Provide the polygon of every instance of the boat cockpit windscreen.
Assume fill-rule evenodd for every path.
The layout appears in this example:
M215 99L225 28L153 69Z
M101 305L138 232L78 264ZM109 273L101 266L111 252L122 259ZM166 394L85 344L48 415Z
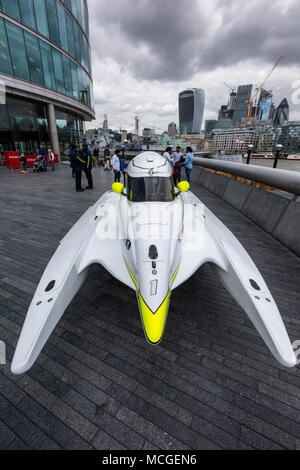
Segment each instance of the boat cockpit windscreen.
M172 177L132 177L128 176L128 182L127 191L128 199L132 202L172 202L175 198L174 186Z

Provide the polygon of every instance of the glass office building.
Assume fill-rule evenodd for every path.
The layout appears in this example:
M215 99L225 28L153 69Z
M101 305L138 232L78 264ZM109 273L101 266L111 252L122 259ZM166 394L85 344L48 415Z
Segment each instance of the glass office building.
M281 126L276 127L280 133L276 143L283 145L283 153L300 153L300 121L290 121L285 123Z
M282 126L285 122L289 121L289 106L288 102L286 98L284 98L276 109L275 114L273 120L274 125Z
M200 134L201 130L204 112L205 102L205 94L204 90L200 89L193 88L184 91L179 94L179 116L180 134Z
M249 109L249 104L252 94L253 85L251 84L249 85L242 85L238 87L238 91L237 92L232 121L233 119L233 125L235 125L241 123L243 119L247 118L248 117Z
M51 146L56 153L67 154L70 143L82 143L84 121L95 120L89 37L88 7L86 0L0 0L0 82L5 84L6 95L0 96L0 151L9 150L23 151L27 153L35 152L40 144Z
M205 123L205 133L207 134L211 134L214 129L215 129L217 122L217 120L206 120Z

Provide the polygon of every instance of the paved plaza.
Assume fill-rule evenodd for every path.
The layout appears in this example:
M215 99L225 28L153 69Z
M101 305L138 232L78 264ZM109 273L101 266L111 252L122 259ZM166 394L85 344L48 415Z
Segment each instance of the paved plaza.
M300 449L300 366L291 370L283 367L272 357L251 323L214 276L209 266L204 266L189 280L173 292L165 336L160 346L154 347L146 343L139 315L135 292L118 282L100 266L93 266L88 279L65 313L33 368L24 376L13 376L10 372L10 364L28 307L44 269L60 241L86 209L111 187L112 174L99 169L94 170L95 190L77 194L69 167L63 167L54 173L21 175L19 171L0 168L0 339L6 343L8 365L0 367L0 449L161 449L168 450L193 449ZM265 232L227 204L197 185L193 185L192 190L230 229L241 241L261 271L277 302L292 341L300 339L300 260Z

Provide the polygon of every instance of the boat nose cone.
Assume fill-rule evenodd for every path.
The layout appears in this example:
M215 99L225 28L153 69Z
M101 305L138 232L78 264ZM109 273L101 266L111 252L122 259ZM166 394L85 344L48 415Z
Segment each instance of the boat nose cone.
M151 344L158 344L161 340L163 336L165 326L168 312L170 297L170 293L168 293L165 299L161 305L156 312L152 311L145 302L141 295L139 295L139 303L141 315L142 320L146 337Z

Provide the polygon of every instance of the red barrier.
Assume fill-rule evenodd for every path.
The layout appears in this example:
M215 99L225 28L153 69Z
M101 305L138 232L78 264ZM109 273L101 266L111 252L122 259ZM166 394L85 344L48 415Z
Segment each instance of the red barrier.
M4 154L5 159L7 168L16 169L20 168L20 161L18 152L10 151L5 151Z
M32 167L34 165L36 158L36 156L34 155L26 155L26 161L27 167Z
M4 154L5 159L7 168L18 169L21 167L20 158L18 152L12 151L5 151ZM25 154L26 158L27 167L33 167L34 164L37 156L37 154L35 155L26 155ZM59 158L57 154L54 154L55 159L54 163L59 165ZM50 165L48 154L46 159L47 165Z
M57 154L54 154L55 159L54 163L57 164L59 164L59 159ZM49 165L50 163L48 153L47 156L47 164Z
M26 155L27 162L27 166L30 167L32 167L34 165L37 155L37 154L35 155ZM57 154L54 154L55 159L54 163L57 164L59 163L59 159ZM50 165L50 162L48 154L47 153L46 161L47 165Z

